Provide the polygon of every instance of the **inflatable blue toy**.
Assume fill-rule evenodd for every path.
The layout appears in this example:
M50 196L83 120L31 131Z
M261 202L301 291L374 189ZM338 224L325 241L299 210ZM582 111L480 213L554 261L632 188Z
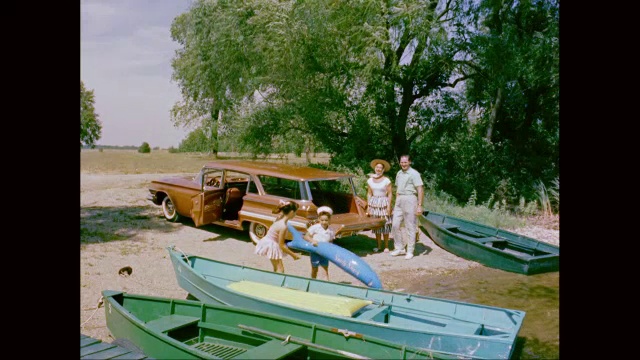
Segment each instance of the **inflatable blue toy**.
M310 243L303 239L302 234L289 224L286 225L293 236L293 240L288 243L288 247L293 249L316 254L326 258L337 266L357 279L367 286L376 289L382 289L382 285L377 275L364 260L352 252L332 243L326 242L319 242L318 246L314 246Z

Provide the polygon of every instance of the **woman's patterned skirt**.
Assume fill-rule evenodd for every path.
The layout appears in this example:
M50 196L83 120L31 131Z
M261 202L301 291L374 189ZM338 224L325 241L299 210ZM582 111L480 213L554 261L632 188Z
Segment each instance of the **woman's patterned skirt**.
M371 196L368 201L368 206L367 211L371 217L378 218L383 218L387 221L384 226L373 231L374 234L389 234L391 230L391 224L392 220L390 216L387 215L387 210L389 203L387 196Z

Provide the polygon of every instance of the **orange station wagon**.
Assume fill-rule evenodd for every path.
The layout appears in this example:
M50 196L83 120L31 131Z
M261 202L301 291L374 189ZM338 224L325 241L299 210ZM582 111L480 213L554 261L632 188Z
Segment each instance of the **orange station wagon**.
M206 163L194 177L169 177L151 182L147 199L161 206L165 219L175 222L182 217L191 218L196 227L212 224L248 231L254 244L266 234L269 227L279 215L271 213L281 200L298 202L299 207L296 216L288 222L303 234L307 231L307 222L317 218L317 207L328 206L334 210L330 225L338 238L354 235L362 231L372 230L384 225L384 220L367 216L365 210L366 202L357 195L353 179L354 175L309 167L265 162L238 160L221 160ZM291 234L287 234L288 240L292 239Z

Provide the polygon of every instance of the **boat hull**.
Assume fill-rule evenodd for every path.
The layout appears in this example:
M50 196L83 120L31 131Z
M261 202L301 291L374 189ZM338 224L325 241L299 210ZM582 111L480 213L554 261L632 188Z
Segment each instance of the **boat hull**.
M468 260L475 261L489 267L511 272L528 275L559 271L559 247L526 236L446 215L425 211L419 218L421 228L436 244L445 250Z
M429 351L438 351L457 355L461 357L483 359L510 359L525 313L521 311L389 291L277 273L231 264L178 252L172 247L168 247L179 285L191 295L205 303L230 305L334 327L383 339L402 345L417 347ZM298 290L302 292L370 300L374 302L353 316L341 316L302 308L245 294L230 288L231 284L247 280L257 283Z
M104 289L103 295L107 325L115 339L124 339L154 358L163 359L326 359L367 358L410 359L457 359L456 355L426 351L420 349L401 346L382 339L357 334L345 335L335 328L281 317L252 310L220 305L208 305L197 301L166 298L128 293Z

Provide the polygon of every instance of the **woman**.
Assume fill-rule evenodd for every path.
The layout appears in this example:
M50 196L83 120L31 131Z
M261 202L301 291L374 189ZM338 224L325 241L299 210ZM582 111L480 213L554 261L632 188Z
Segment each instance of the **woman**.
M392 194L392 184L390 179L383 174L390 169L390 165L387 161L380 159L373 159L370 164L375 173L371 174L367 182L367 192L368 204L367 211L368 215L377 218L383 218L387 221L384 226L373 231L376 237L377 247L372 250L376 252L381 251L381 238L384 237L384 252L389 252L388 241L389 243L389 234L391 230Z

